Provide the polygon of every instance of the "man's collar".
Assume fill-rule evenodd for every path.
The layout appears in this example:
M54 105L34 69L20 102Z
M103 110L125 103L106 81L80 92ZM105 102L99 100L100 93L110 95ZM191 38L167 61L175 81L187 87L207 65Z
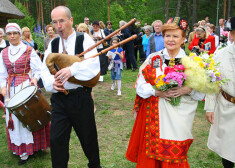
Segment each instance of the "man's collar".
M155 33L155 36L162 36L162 32L161 31L160 35L157 35L156 31Z

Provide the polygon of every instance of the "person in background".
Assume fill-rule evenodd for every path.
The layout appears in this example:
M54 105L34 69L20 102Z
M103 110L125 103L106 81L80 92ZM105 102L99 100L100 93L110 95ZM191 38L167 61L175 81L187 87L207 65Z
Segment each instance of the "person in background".
M125 52L126 63L127 69L132 69L133 72L137 70L138 67L137 64L134 54L134 44L133 40L132 40L128 42L123 45L123 49ZM124 40L130 37L131 37L132 30L131 27L130 27L123 29L121 32L121 36L122 40ZM128 24L124 21L122 19L119 23L119 26L120 28L126 24Z
M205 28L206 28L206 21L205 20L201 20L199 27L200 26L201 26Z
M215 34L215 25L214 24L210 24L207 26L207 30L209 34L215 37L215 47L217 48L219 45L219 36Z
M5 48L9 46L10 45L8 40L4 40L3 37L5 34L4 29L0 28L0 52Z
M9 46L10 45L8 40L4 40L3 38L4 34L5 36L4 29L0 28L0 52L5 48ZM2 94L0 94L0 101L4 102L4 96L3 98ZM4 118L5 118L5 114L1 117Z
M222 17L220 20L219 18L219 26L217 27L216 28L215 34L219 36L220 38L219 42L223 42L222 43L226 42L222 37L223 33L229 29L225 26L225 21Z
M148 43L149 39L152 34L152 27L148 25L144 27L144 31L145 33L142 38L142 43L145 57L146 59L146 55Z
M47 34L47 35L44 39L44 51L47 50L49 42L60 35L56 34L55 33L55 29L53 25L49 24L50 25L47 25L45 29Z
M210 24L209 16L206 16L205 19L206 24Z
M211 35L208 34L206 30L203 26L199 26L196 30L196 35L191 43L188 47L189 50L196 53L197 54L199 54L205 51L209 51L208 52L209 55L214 53L215 49L216 51L215 44L215 37ZM205 49L205 44L209 44L210 42L210 47L206 48Z
M114 58L112 58L112 55L108 55L108 56L111 61L110 60L111 72L111 78L113 83L111 87L111 90L114 90L117 84L118 88L117 96L121 96L121 72L123 69L123 64L121 60L122 58L123 60L123 50L121 47L117 47L109 51L115 54ZM115 45L119 43L119 41L120 41L118 37L114 36L111 40L111 45Z
M29 28L27 27L23 27L22 30L22 35L21 40L22 38L23 43L29 46L33 47L37 54L39 53L38 50L38 46L36 42L34 42L34 39L33 41L32 36Z
M113 33L113 29L112 28L111 29L112 25L111 21L107 21L106 24L106 28L104 30L105 36L107 36L112 33ZM109 39L107 40L108 44L109 46L110 44L111 39Z
M234 132L235 124L235 73L234 69L235 59L235 46L234 41L232 44L222 49L218 50L214 59L215 63L218 63L218 67L223 78L229 79L226 83L221 85L221 90L218 94L206 95L205 101L205 105L204 109L206 110L206 115L207 121L211 123L211 127L210 130L207 144L208 148L218 154L222 159L222 163L224 168L233 168L235 161L235 136ZM231 25L230 34L235 40L235 17L231 17Z
M164 40L162 34L161 28L163 23L162 22L161 20L157 20L153 22L154 29L155 33L151 35L149 40L148 43L146 55L147 58L149 54L159 51L165 48L164 44Z
M190 44L194 38L196 33L195 29L196 30L197 27L198 29L199 25L198 23L194 23L193 27L193 31L189 34L188 43Z
M87 26L90 32L94 29L93 28L89 23L89 21L90 21L88 17L85 17L84 20L84 22Z
M143 50L142 39L143 31L142 33L141 23L140 21L136 21L135 26L134 24L133 32L134 30L133 34L137 34L137 38L135 39L134 40L134 50L136 62L138 58L137 59L137 54L139 50L139 62L142 63L144 62L145 58L146 58Z
M230 30L231 28L231 17L229 17L225 24L228 29Z
M104 30L105 28L105 23L104 25L103 21L99 21L99 25L100 29Z
M99 20L98 22L97 20L92 23L93 29L93 31L91 31L91 36L92 34L93 39L95 42L96 43L105 38L105 35L103 29L100 29L99 24ZM108 60L107 56L105 54L101 54L100 56L99 54L100 63L100 67L101 71L100 72L100 76L99 81L102 82L103 82L103 77L106 73L107 75ZM104 45L102 44L101 44L96 47L98 52L102 51L104 49Z
M37 81L39 80L41 71L42 63L40 59L33 48L24 44L20 39L22 34L21 30L18 24L14 23L8 23L6 26L6 31L7 37L10 43L10 46L2 50L0 54L0 80L1 92L5 98L9 99L12 97L23 88L30 85L34 85L37 86ZM20 157L20 159L18 162L19 165L25 164L28 160L30 155L33 155L34 152L41 150L46 150L50 145L50 124L35 132L29 131L15 115L11 113L6 108L6 119L7 137L8 149L13 151L11 152L16 155ZM32 77L29 73L32 68Z

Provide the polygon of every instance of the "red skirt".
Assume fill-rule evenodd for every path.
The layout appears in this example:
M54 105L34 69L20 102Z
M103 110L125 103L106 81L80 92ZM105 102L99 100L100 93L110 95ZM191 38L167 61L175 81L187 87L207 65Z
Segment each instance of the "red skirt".
M34 151L45 150L49 147L50 147L50 124L51 126L50 122L49 124L38 131L34 132L33 133L33 137L34 143L28 144L26 144L24 143L19 146L14 145L16 144L11 143L10 137L8 129L7 130L7 135L8 149L13 151L13 153L17 155L21 155L25 153L27 153L27 155L32 155Z
M142 103L142 106L141 106L139 111L133 128L128 147L126 154L126 158L131 161L134 162L138 163L137 164L136 168L188 168L190 167L188 163L189 162L179 163L175 163L165 162L149 158L147 158L146 151L146 140L145 136L146 122L146 113L145 109L147 108L145 103Z

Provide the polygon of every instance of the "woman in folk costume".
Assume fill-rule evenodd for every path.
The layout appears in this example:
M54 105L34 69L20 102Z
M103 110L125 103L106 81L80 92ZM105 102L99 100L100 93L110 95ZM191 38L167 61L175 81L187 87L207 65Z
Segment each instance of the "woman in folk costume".
M134 112L137 116L135 121L126 155L127 159L137 163L137 168L189 168L189 165L187 161L187 153L190 146L193 141L192 128L194 116L197 108L198 100L202 100L204 98L204 94L197 92L186 86L173 88L165 92L156 90L152 87L155 85L155 79L159 76L164 74L164 66L172 66L180 63L181 58L185 56L185 52L181 48L186 36L185 31L187 27L187 22L181 18L176 17L170 19L167 23L163 25L162 30L164 42L166 48L149 56L140 68L140 69L136 84L136 90L137 94L134 108ZM177 106L172 106L169 102L169 97L178 97L181 96L181 103ZM159 60L160 64L155 62L155 60ZM156 66L158 64L161 66Z
M221 158L222 156L222 161L224 168L233 168L235 161L235 136L234 132L235 124L235 68L234 70L235 64L235 43L233 42L232 44L222 49L218 50L214 58L215 62L219 64L218 68L221 74L224 78L231 79L221 86L221 92L218 94L210 95L206 95L205 102L205 107L204 107L207 112L206 116L208 121L212 124L211 127L208 139L208 148L217 153ZM231 29L230 34L235 40L235 17L231 17Z
M0 75L1 93L8 99L9 99L23 88L29 85L37 85L37 81L40 77L40 71L41 63L40 59L33 48L24 44L20 40L21 34L21 30L19 26L15 23L10 23L6 25L6 32L8 39L10 43L10 46L2 50L0 57ZM49 133L50 135L50 126L48 125L42 129L36 132L31 132L27 130L17 118L15 115L10 113L6 109L6 120L7 132L8 148L13 151L13 154L20 156L19 165L26 163L30 155L32 155L34 151L45 150L50 144ZM30 78L29 73L30 69L32 69L33 78Z

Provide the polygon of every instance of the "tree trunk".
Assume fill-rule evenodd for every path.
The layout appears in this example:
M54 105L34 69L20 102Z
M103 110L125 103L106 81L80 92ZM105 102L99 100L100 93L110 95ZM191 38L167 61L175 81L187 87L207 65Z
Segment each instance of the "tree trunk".
M197 10L197 0L193 0L193 8L192 21L193 25L195 23L197 18L196 19L197 15L196 17L197 13L196 14Z
M41 1L41 27L43 30L44 23L43 10L42 0Z
M166 23L169 18L169 0L166 0L165 3L165 22L166 20Z
M227 0L224 0L224 6L223 17L225 20L226 16L226 4Z
M234 5L233 0L231 1L230 14L231 18L233 15L233 3Z
M192 0L186 1L188 0L184 0L184 3L186 7L187 13L187 20L190 27L192 27L192 24L190 23L191 19L191 6ZM193 22L193 24L194 24L194 23Z
M110 5L109 0L108 1L108 21L110 21Z
M179 17L180 10L181 4L181 0L178 0L177 4L176 17Z
M37 1L38 0L35 1L36 5L36 13L37 21L39 21L39 7Z
M231 0L227 0L227 20L231 15L230 16L231 7Z

